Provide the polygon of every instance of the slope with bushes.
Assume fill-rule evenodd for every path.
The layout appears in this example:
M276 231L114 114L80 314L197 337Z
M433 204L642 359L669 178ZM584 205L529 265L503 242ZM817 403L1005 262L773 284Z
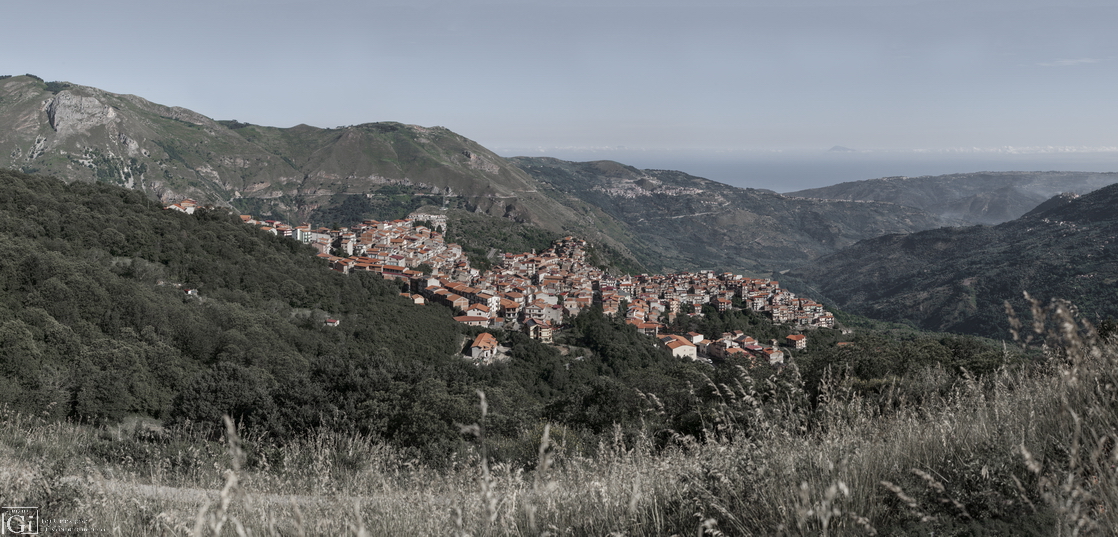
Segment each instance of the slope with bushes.
M1069 299L1095 322L1118 316L1118 295L1114 284L1118 281L1118 218L1112 208L1118 205L1118 186L1112 185L1082 196L1055 198L1022 217L1000 225L939 229L904 235L890 235L866 241L796 269L781 277L784 283L854 313L892 321L905 320L920 328L982 335L1006 340L1010 335L1005 313L1006 300L1019 311L1026 306L1023 292L1046 301L1052 298Z
M491 435L500 424L489 393L471 398L475 420L465 427L472 444L449 465L436 466L367 435L316 429L282 445L228 424L223 442L212 441L187 428L164 432L138 421L99 430L80 424L51 422L42 417L0 410L0 474L19 478L0 480L0 495L18 505L39 506L44 517L80 520L89 530L116 529L121 533L219 535L233 526L254 534L413 535L625 534L630 535L1109 535L1118 524L1118 475L1115 445L1118 350L1060 304L1052 309L1036 308L1046 320L1028 335L1044 343L1047 353L1035 365L997 369L977 376L957 376L941 365L916 367L868 392L841 368L828 370L813 404L794 375L758 381L741 373L719 381L702 374L683 396L714 398L712 413L696 421L706 440L672 430L649 429L630 435L618 427L589 447L563 426L542 423L525 431L521 440L532 447L526 466L493 459L504 441ZM653 420L664 403L649 397L644 416Z
M517 157L509 160L550 188L546 192L563 204L586 203L607 215L629 234L612 233L652 270L666 272L704 268L764 274L786 269L862 240L890 233L918 231L942 225L940 220L918 209L892 204L790 198L767 190L738 188L671 170L643 170L611 161L571 162L550 158Z

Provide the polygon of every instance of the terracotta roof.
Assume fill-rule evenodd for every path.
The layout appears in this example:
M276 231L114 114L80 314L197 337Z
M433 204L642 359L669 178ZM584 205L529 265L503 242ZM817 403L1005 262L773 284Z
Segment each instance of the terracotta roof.
M479 347L485 349L495 349L499 343L491 333L483 332L476 337L471 346L472 347Z

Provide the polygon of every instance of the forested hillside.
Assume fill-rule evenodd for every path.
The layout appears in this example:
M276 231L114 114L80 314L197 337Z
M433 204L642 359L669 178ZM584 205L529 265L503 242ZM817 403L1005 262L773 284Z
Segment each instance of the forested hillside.
M917 231L942 226L941 220L920 210L891 203L872 203L792 198L766 190L738 188L671 170L643 170L612 161L570 162L552 158L517 157L509 160L550 189L545 191L560 202L574 207L581 203L595 207L620 229L608 233L624 244L651 270L667 272L705 268L764 274L786 269L862 240L890 233Z
M335 369L406 362L409 375L447 364L458 349L459 327L437 309L419 309L398 299L398 287L361 275L347 278L325 269L301 244L256 231L225 211L203 211L192 216L162 209L139 192L100 184L74 183L4 172L0 205L0 283L0 343L4 383L3 402L16 407L94 421L116 420L132 413L176 420L212 423L227 411L243 422L283 435L328 423L347 409L339 406ZM322 321L328 314L345 320L339 328L323 328Z
M569 534L672 535L716 529L726 534L778 534L798 527L799 534L880 535L970 534L1047 535L1074 528L1114 528L1118 486L1111 453L1115 419L1113 324L1096 334L1061 304L1040 314L1031 348L883 325L836 311L839 324L854 330L809 329L807 349L788 349L784 367L736 356L711 363L681 360L597 306L567 320L553 347L518 334L493 331L512 359L482 367L460 357L473 330L453 322L442 306L418 306L398 296L401 287L372 273L344 275L328 270L304 245L248 227L225 210L167 211L135 190L0 171L0 473L0 495L53 516L132 534L185 533L220 535L233 524L258 534L279 534L283 527L310 534L537 534L550 527ZM1062 230L1057 243L1085 230L1102 245L1083 256L1108 264L1113 236L1097 234L1114 203L1106 197L1056 200L1028 216L1024 236L1043 227ZM794 327L776 324L737 303L738 308L679 317L665 329L714 335L739 330L762 341L783 340ZM532 242L542 237L467 222L471 230ZM222 414L235 420L221 435ZM324 326L326 316L342 320L340 326Z
M574 318L561 338L566 354L517 333L494 332L512 351L511 361L481 368L461 358L462 347L475 332L451 321L452 312L440 306L417 306L399 297L400 287L373 274L342 275L329 270L302 244L259 231L225 210L203 210L193 215L164 210L137 191L97 183L70 183L12 172L0 174L0 336L0 403L17 410L107 424L132 415L156 417L166 424L214 427L226 413L249 429L282 442L312 429L360 432L440 460L465 443L457 425L477 421L477 390L485 390L489 401L489 434L503 446L494 456L531 457L536 439L526 435L544 419L563 426L594 446L593 437L620 425L625 430L671 430L701 438L719 402L717 394L694 389L710 382L738 382L743 371L756 381L760 399L780 398L778 377L794 383L798 375L744 362L711 365L678 360L634 328L595 309ZM850 364L867 382L931 362L985 369L1002 358L986 346L922 335L922 351L899 350L908 345L859 334L873 352L855 353L833 347L842 335L836 330L814 331L815 350L797 355L807 378L819 378L824 366ZM681 322L677 330L749 330L759 337L780 339L792 331L751 313L707 311L707 317ZM339 327L323 326L327 316L342 320ZM646 394L661 402L654 413Z
M687 380L697 381L698 366L679 362L621 321L589 316L577 322L582 355L563 357L556 350L516 334L498 334L516 358L508 363L480 369L459 357L469 335L442 306L417 306L399 297L400 287L369 274L342 275L329 270L302 244L258 231L224 210L204 210L192 215L164 210L137 191L80 181L67 185L53 179L4 171L0 207L0 376L5 386L0 402L19 410L108 424L133 414L157 417L172 425L192 422L205 427L216 426L225 412L247 427L282 440L315 428L360 431L439 459L464 441L455 424L476 421L476 391L483 388L489 397L493 437L514 439L546 415L594 434L616 422L631 425L641 410L634 388L664 394L686 392ZM342 320L339 327L323 326L326 316ZM668 420L686 412L676 407Z
M1118 207L1118 186L1112 185L1082 196L1062 196L1052 199L1021 218L996 226L946 228L905 235L891 235L866 241L795 270L781 277L783 282L854 313L891 321L906 320L924 329L976 334L1003 339L1010 338L1010 324L1004 305L1008 301L1018 312L1029 308L1022 294L1027 292L1044 303L1057 298L1071 301L1085 318L1096 323L1118 315L1118 296L1115 285L1118 281L1118 218L1113 208Z

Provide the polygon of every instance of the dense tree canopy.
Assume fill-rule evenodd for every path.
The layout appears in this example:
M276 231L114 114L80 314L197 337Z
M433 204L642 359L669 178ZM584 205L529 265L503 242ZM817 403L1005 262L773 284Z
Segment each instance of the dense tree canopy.
M764 365L682 362L628 325L593 308L572 319L562 338L564 353L519 334L495 331L502 344L512 348L512 360L481 368L460 357L463 344L478 331L453 322L450 310L438 305L418 306L398 296L402 288L371 273L344 275L331 271L303 244L257 230L224 209L203 209L191 215L165 210L139 192L97 183L71 183L12 172L0 172L0 351L0 404L39 414L103 423L134 415L152 416L166 423L216 427L223 415L280 440L314 428L361 431L438 460L455 451L466 441L458 426L479 420L477 391L485 391L489 404L486 431L495 442L494 457L531 459L535 448L516 444L544 420L561 423L579 435L611 434L614 425L704 436L723 397L712 386L744 381L758 385L758 397L777 397L782 380L799 376ZM1001 363L988 347L965 339L927 339L908 347L887 338L858 345L857 350L833 350L837 331L817 331L818 351L802 355L806 377L819 378L826 366L842 366L868 381L934 363L975 368ZM742 328L759 338L781 338L789 332L752 313L708 311L703 318L681 320L674 328L709 334ZM340 326L323 326L327 316L342 319ZM533 234L515 240L540 240Z

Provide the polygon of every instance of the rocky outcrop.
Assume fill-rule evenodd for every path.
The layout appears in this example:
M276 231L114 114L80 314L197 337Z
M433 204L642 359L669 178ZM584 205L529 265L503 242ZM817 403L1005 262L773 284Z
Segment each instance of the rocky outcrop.
M117 116L116 111L93 96L78 95L70 91L61 91L52 98L43 102L41 110L46 112L49 124L57 133L57 139L61 140L75 133L86 132L94 127L111 123Z

